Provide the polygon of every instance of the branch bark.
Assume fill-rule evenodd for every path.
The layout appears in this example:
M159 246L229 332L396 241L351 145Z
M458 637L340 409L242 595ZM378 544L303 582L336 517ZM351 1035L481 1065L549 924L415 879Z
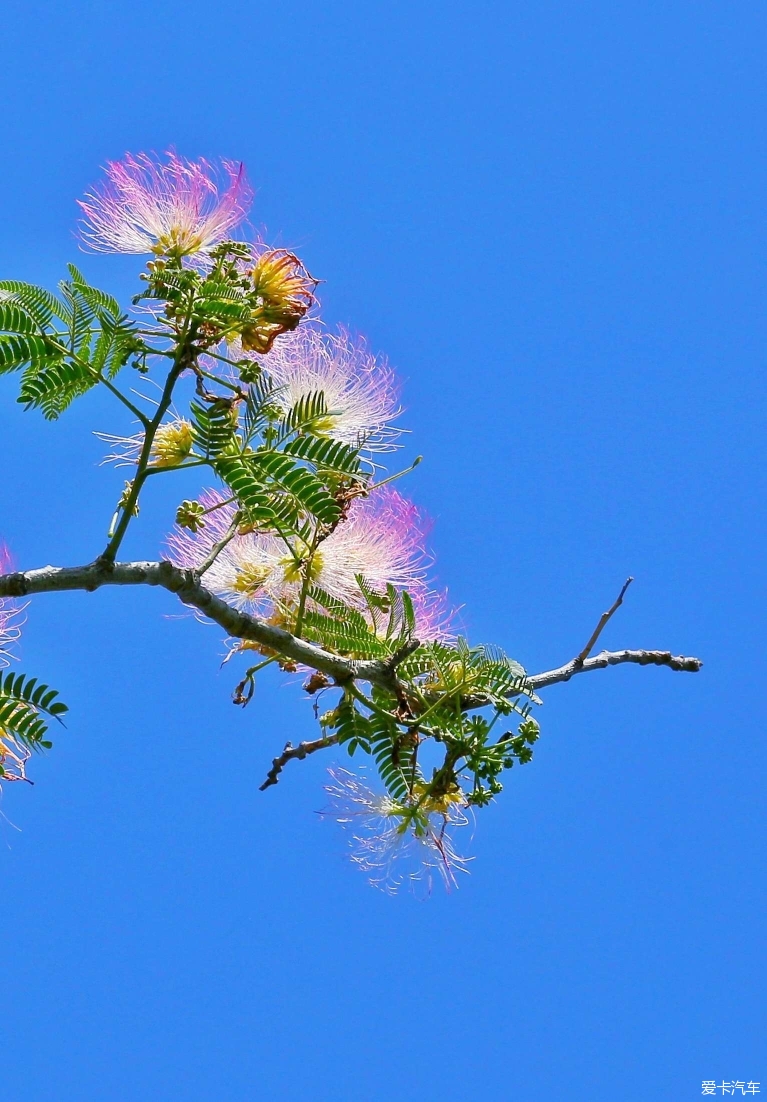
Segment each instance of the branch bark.
M559 668L531 676L529 680L535 690L554 684L568 681L577 674L624 663L664 666L676 671L687 672L698 672L704 663L696 657L676 656L668 651L639 649L631 650L625 649L618 651L603 651L592 657L582 660L579 656Z
M29 571L0 575L0 597L21 597L40 593L74 591L94 591L103 586L159 586L174 594L184 603L195 608L224 629L230 637L252 641L308 667L321 671L339 683L351 680L361 680L395 692L403 688L390 661L348 659L338 656L247 613L235 609L206 589L194 572L180 569L167 561L143 561L111 564L102 559L88 565L72 567L45 567ZM703 664L698 658L672 655L669 651L651 650L622 650L612 652L604 651L592 657L582 658L583 653L559 668L532 675L528 679L534 690L567 681L577 674L624 663L666 666L675 671L697 672Z

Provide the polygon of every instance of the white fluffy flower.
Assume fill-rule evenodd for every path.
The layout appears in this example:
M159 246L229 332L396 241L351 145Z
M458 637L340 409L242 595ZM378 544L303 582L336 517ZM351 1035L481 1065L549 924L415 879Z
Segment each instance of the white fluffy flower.
M411 594L416 615L416 634L421 641L446 637L448 616L443 596L430 589L425 577L429 560L424 548L426 526L414 505L388 486L368 497L353 500L348 516L318 547L312 562L311 581L336 598L364 611L365 603L356 578L360 574L374 591L384 594L388 583ZM231 604L267 616L285 607L295 607L304 580L300 560L308 548L289 545L272 533L256 532L237 536L226 544L204 575L205 586ZM217 492L208 491L199 498L206 511L205 526L195 534L178 526L168 539L171 560L180 568L195 569L229 530L236 508Z
M371 354L362 338L354 338L343 328L336 335L325 332L317 325L305 324L276 341L270 352L260 361L280 388L276 400L286 411L311 394L321 391L324 395L328 414L312 429L354 447L363 442L367 451L386 451L393 449L393 442L401 432L390 424L400 413L398 383L386 360L378 360Z
M390 893L395 893L403 883L431 892L436 872L448 892L457 885L456 873L467 872L467 859L455 853L451 831L470 822L464 813L466 802L462 794L436 801L427 799L401 802L386 794L375 793L358 777L341 766L328 769L332 784L325 786L331 803L321 814L333 819L351 832L351 859L368 877L370 883Z
M183 256L198 253L213 246L244 218L253 196L241 165L225 160L218 166L203 160L189 161L169 150L164 165L152 154L127 155L120 161L108 162L105 169L106 179L95 186L79 204L85 215L81 232L82 240L95 251L113 253L165 253Z

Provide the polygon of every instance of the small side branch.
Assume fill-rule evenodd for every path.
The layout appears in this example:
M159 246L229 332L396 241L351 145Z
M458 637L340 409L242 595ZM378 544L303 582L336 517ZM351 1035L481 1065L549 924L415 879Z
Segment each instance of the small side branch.
M279 756L274 758L272 766L267 775L265 782L261 785L259 790L263 791L278 783L279 776L287 763L294 759L303 760L307 756L337 743L339 739L337 735L323 737L313 741L304 741L294 748L291 743L287 742L283 751Z
M419 639L412 639L406 643L389 658L384 663L387 669L393 673L399 665L403 662L421 646Z
M575 661L583 664L593 649L603 630L612 616L621 605L625 594L629 586L634 579L630 576L626 581L612 606L601 617L592 635L586 645L576 658Z
M637 649L637 650L603 651L592 657L581 660L580 655L561 667L528 677L534 691L554 684L568 681L577 674L624 663L664 666L676 671L687 672L698 672L703 664L699 658L673 655L669 651Z

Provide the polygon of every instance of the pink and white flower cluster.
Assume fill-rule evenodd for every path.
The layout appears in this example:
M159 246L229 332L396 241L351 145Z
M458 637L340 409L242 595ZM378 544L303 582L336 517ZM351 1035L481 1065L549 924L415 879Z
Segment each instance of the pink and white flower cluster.
M427 524L415 506L385 482L379 486L346 482L343 514L336 527L282 534L279 529L239 531L240 509L229 491L207 490L187 515L190 527L177 526L168 539L169 558L179 567L202 573L205 586L231 605L293 628L312 608L311 584L363 615L373 630L379 628L364 591L385 597L388 586L409 594L415 610L415 634L420 642L450 638L450 617L445 594L435 591L428 581ZM256 246L230 250L237 258L229 273L248 289L248 314L234 324L208 328L203 353L195 363L200 383L206 374L234 390L233 412L242 398L243 359L254 359L276 387L269 401L284 415L321 393L325 407L300 431L358 448L373 473L377 453L393 450L400 432L393 424L400 412L398 381L386 361L372 355L364 341L343 329L330 334L316 321L305 320L315 303L316 282L293 253ZM106 166L106 178L79 203L83 211L82 240L97 252L152 253L164 259L149 269L164 270L168 259L190 265L199 274L215 268L210 252L245 218L253 195L240 164L189 161L170 151L164 164L149 154L129 155ZM457 785L436 797L424 782L418 781L404 800L374 793L358 776L338 767L331 771L329 815L351 830L353 860L378 885L391 892L402 882L431 886L435 873L449 890L467 863L453 848L452 830L466 824L466 799ZM155 434L150 469L184 466L188 459L199 463L192 424L175 416ZM25 750L0 730L0 761L10 779L24 779ZM142 435L126 438L103 436L115 448L109 459L135 464L143 439ZM11 612L0 603L0 656L14 632ZM225 356L211 353L218 344Z
M163 252L183 256L203 252L223 240L246 216L253 196L242 165L226 160L215 166L204 159L192 161L180 157L172 150L166 154L167 163L161 164L155 156L126 154L123 160L108 162L105 168L106 181L96 185L79 204L84 214L80 236L89 247L98 252L139 254Z
M375 793L360 777L337 765L327 770L332 782L324 788L331 802L320 814L335 821L350 832L351 859L368 877L370 883L392 895L403 885L430 894L436 875L448 892L458 885L456 873L467 873L468 858L459 855L455 849L452 836L456 828L468 825L469 821L464 811L465 800L457 800L440 809L422 806L419 810L417 827L410 820L412 808L387 794Z
M449 615L444 594L433 591L425 578L429 561L423 546L427 527L415 506L390 487L353 500L347 517L318 547L311 566L311 581L336 598L364 612L367 608L356 577L360 574L372 589L383 594L388 583L411 594L416 615L416 633L421 642L447 636ZM258 531L234 537L221 551L204 575L205 586L233 605L265 617L275 616L296 607L304 577L295 560L307 549L288 544L272 533ZM179 567L196 570L230 529L236 509L220 491L206 491L199 500L207 511L205 526L195 534L177 526L168 539L170 558Z
M306 324L277 340L269 354L260 361L278 386L277 401L286 412L309 395L320 391L324 394L328 413L321 428L324 434L352 446L364 443L366 451L390 451L399 432L391 423L400 413L398 380L386 361L371 354L363 338L355 338L342 327L337 334L328 333L316 324Z

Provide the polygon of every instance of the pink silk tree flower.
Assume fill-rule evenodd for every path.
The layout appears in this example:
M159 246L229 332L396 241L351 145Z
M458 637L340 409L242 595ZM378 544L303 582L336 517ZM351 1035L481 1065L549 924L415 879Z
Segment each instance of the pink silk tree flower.
M467 872L468 859L455 851L452 835L455 829L470 824L464 812L467 800L457 789L447 797L423 800L423 791L415 790L411 799L400 801L385 793L374 793L360 777L337 765L328 770L332 783L324 787L331 804L319 814L337 822L350 832L351 859L367 876L371 884L393 895L404 883L414 890L431 892L436 874L448 892L458 886L456 873Z
M224 239L230 230L241 222L249 209L253 194L241 165L224 159L218 167L203 159L189 162L172 151L166 153L167 163L160 163L154 154L128 154L120 161L108 162L105 169L107 179L94 187L79 204L85 214L80 234L84 243L95 251L106 252L184 256L205 251Z
M348 516L318 547L311 564L311 582L353 607L365 612L367 607L356 579L360 574L374 592L384 594L388 583L411 594L416 615L416 636L422 641L448 637L445 600L430 589L425 576L430 561L423 545L428 527L414 505L389 486L352 502ZM205 586L234 606L267 616L296 607L303 580L301 558L309 552L306 546L290 545L271 533L255 532L235 536L222 550L203 577ZM177 527L167 540L171 561L181 568L195 569L228 530L236 509L229 503L208 513L212 523L196 533ZM199 499L206 510L228 499L215 492L208 492Z
M318 325L306 324L277 340L269 353L261 361L268 374L281 388L275 399L287 411L300 400L320 391L324 394L328 412L312 430L353 446L363 444L367 451L390 451L399 432L391 423L400 413L398 382L388 363L373 356L362 338L354 338L343 328L336 334L326 333Z

